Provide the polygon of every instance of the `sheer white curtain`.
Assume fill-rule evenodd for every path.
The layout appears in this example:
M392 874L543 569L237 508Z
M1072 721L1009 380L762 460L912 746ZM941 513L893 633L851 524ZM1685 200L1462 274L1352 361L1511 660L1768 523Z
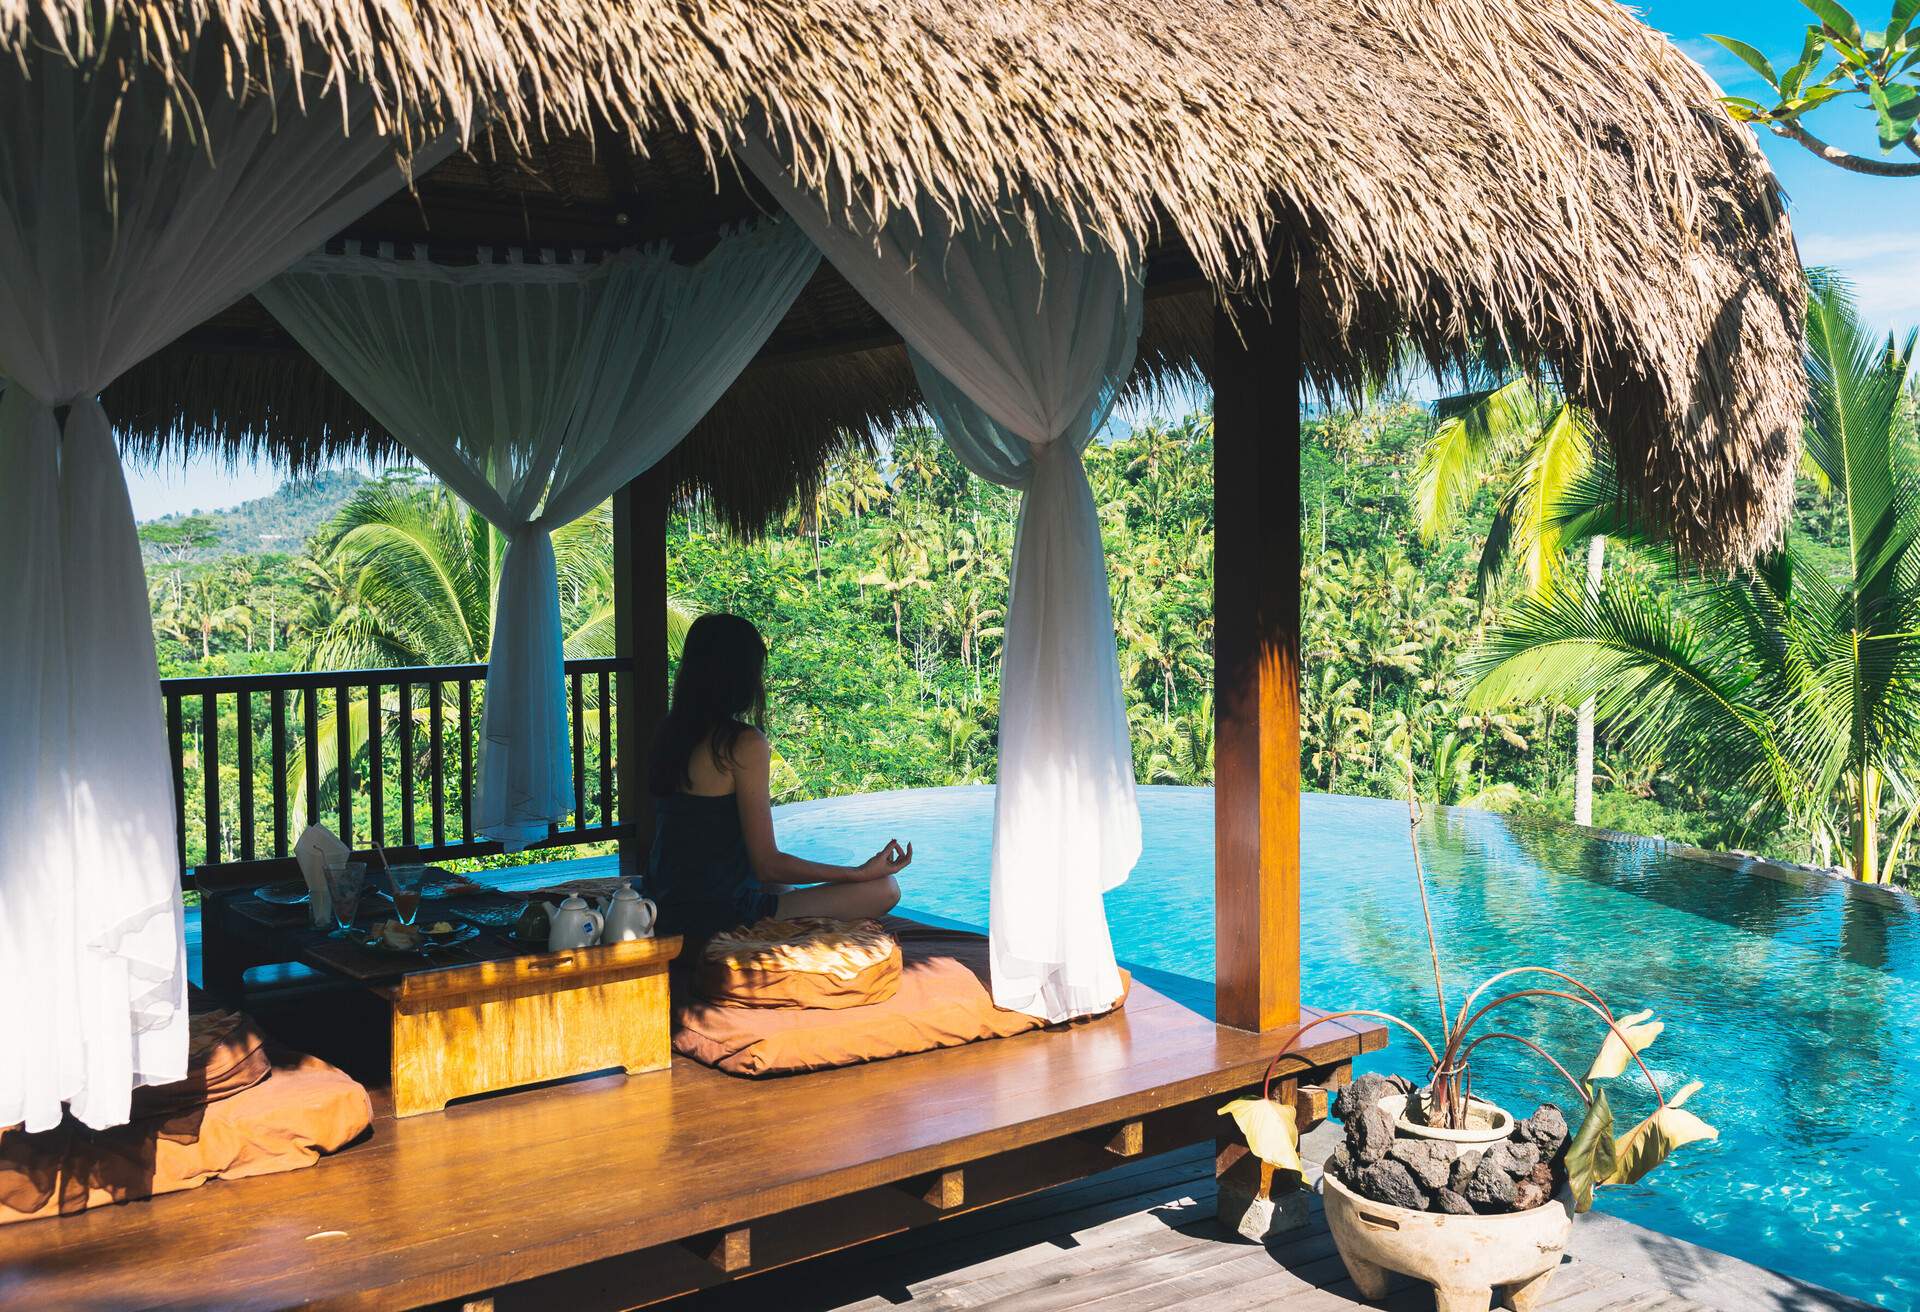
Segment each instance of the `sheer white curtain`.
M1022 490L1003 655L990 923L993 992L997 1005L1057 1021L1108 1009L1121 992L1101 895L1124 880L1140 854L1140 825L1098 517L1079 454L1107 418L1135 356L1143 309L1137 264L1084 246L1063 222L1043 220L1030 232L958 231L930 206L894 217L881 229L796 187L774 154L756 141L742 151L749 166L845 277L906 339L926 399L948 443L974 473Z
M312 256L259 291L259 298L307 350L435 475L507 537L495 599L475 804L476 829L514 851L543 836L573 808L561 617L550 532L592 509L668 453L720 397L768 338L817 266L819 253L794 224L769 224L727 237L695 267L675 264L666 251L628 252L600 263L491 261L459 267L356 253Z
M297 113L289 83L237 107L226 92L226 72L216 52L186 71L205 118L192 130L173 107L171 140L159 132L169 108L149 77L120 107L110 159L103 150L119 89L108 73L89 78L52 56L0 71L8 111L0 116L0 376L9 379L0 409L0 592L11 614L0 630L0 1124L57 1125L63 1101L82 1122L101 1128L126 1121L132 1088L185 1075L185 967L170 775L141 554L111 426L96 397L120 373L283 268L293 258L404 185L392 142L374 132L370 97L356 97L345 116L336 98ZM430 149L415 159L424 168L445 152Z

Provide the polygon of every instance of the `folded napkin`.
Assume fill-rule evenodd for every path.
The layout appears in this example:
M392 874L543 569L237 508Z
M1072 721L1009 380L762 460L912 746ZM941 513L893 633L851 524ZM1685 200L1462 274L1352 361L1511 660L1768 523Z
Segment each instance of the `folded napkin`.
M331 924L331 901L325 877L326 866L346 861L350 854L346 846L324 825L315 824L308 827L295 842L294 855L308 888L312 923L317 926Z

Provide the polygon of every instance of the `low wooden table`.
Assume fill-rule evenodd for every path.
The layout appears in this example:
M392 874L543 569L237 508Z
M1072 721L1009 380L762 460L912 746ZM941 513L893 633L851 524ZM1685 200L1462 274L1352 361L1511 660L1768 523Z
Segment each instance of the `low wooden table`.
M294 960L331 977L356 984L384 1003L390 1024L389 1076L396 1117L440 1110L455 1098L615 1068L632 1073L666 1068L671 1060L668 967L682 946L678 935L557 952L531 951L502 930L482 924L475 938L418 957L384 952L310 926L307 906L268 903L249 890L208 890L203 904L204 970L209 988L238 1006L240 977L249 966ZM432 899L421 904L421 921L462 920L461 908L512 897L491 892L474 898ZM391 912L385 901L370 896L357 922L367 926Z

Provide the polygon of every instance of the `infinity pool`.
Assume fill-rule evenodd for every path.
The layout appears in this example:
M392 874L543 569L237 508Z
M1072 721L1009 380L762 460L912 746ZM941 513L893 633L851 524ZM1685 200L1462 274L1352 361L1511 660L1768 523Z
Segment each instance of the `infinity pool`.
M1605 1189L1600 1210L1886 1306L1920 1310L1920 1235L1908 1219L1920 1201L1920 919L1905 910L1676 858L1656 843L1609 843L1456 811L1428 820L1421 837L1452 1002L1492 971L1514 964L1548 964L1579 977L1606 996L1617 1013L1650 1006L1667 1025L1648 1062L1669 1088L1694 1077L1707 1086L1688 1105L1721 1130L1719 1141L1687 1147L1640 1186ZM1303 974L1306 997L1319 1008L1358 1006L1393 1011L1433 1032L1432 988L1401 805L1369 799L1315 795L1304 800ZM915 843L915 864L902 876L906 907L985 927L993 792L985 787L861 795L790 805L776 812L782 847L820 860L862 861L890 836ZM1124 962L1183 977L1163 989L1204 1008L1210 1001L1212 957L1212 789L1142 788L1145 853L1131 879L1106 899L1117 951ZM1476 1086L1522 1114L1543 1098L1570 1105L1574 1093L1524 1052L1492 1043L1476 1054ZM1553 999L1512 1003L1506 1027L1535 1038L1579 1074L1598 1040L1592 1016ZM1369 1064L1417 1075L1416 1046L1404 1037ZM1638 1120L1650 1102L1622 1078L1612 1093L1619 1122Z

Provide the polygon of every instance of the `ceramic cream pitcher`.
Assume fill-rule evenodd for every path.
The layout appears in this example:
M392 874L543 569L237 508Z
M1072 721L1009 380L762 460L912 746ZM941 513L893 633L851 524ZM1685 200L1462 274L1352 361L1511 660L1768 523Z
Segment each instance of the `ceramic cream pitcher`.
M653 901L638 894L632 887L623 885L599 906L604 922L601 941L605 943L621 942L650 937L657 919L657 907Z

